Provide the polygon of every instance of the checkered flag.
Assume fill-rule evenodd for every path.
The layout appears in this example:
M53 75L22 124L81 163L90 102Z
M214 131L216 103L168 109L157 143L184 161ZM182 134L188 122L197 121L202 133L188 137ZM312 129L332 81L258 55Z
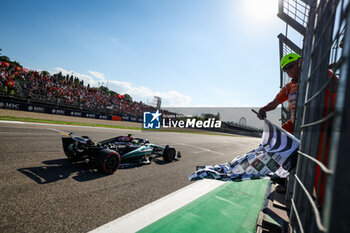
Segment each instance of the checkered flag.
M297 152L299 145L299 140L289 133L265 119L265 128L262 137L262 143L258 148L243 155L235 158L230 162L225 163L212 166L197 166L196 171L192 173L189 177L190 180L196 180L205 178L223 180L241 181L248 179L259 179L274 175L283 178L287 177L291 168L296 164Z

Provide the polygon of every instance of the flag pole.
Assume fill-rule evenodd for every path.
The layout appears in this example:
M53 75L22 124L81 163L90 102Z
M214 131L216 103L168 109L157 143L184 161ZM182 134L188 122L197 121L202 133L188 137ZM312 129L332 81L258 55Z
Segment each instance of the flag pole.
M274 124L268 120L267 121L267 117L263 120L265 121L269 122L268 123L273 125L281 131L283 132L291 138L296 141L300 144L300 139L297 138L292 134L288 132L284 129ZM252 109L250 110L256 114L258 114L258 112L256 110Z

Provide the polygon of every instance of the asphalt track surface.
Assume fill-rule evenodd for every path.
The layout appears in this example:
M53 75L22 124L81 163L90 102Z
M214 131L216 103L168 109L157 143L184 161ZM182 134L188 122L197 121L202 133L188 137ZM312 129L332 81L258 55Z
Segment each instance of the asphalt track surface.
M159 132L148 132L103 128L85 128L68 126L36 125L5 123L0 123L0 210L0 232L87 232L143 206L190 184L188 177L197 165L211 165L230 161L235 157L255 148L260 144L260 138L204 135L185 133ZM64 154L61 143L61 135L51 129L73 132L79 135L87 135L95 141L101 140L129 133L133 133L135 137L142 137L147 138L153 143L162 145L171 144L182 153L182 158L178 161L170 163L164 163L161 157L149 165L119 169L113 175L105 176L83 164L71 164Z

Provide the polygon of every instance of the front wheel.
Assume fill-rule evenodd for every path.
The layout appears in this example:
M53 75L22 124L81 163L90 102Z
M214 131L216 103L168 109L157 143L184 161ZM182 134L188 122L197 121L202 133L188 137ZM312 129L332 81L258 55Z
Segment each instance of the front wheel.
M164 149L163 154L163 159L167 162L171 162L175 159L176 153L176 152L175 148L168 146L167 145Z
M107 174L113 174L118 168L120 164L120 156L117 152L107 149L103 149L99 151L98 152L95 162L97 169L101 172Z

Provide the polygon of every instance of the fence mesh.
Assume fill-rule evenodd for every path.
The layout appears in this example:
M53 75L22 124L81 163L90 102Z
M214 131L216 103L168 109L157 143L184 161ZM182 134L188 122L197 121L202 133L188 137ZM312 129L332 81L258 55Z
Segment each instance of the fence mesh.
M344 162L349 160L345 155L347 146L341 143L343 136L348 135L346 128L346 100L345 96L349 96L349 90L344 86L349 86L348 78L350 49L344 49L349 47L349 26L348 22L349 14L349 0L327 0L312 1L282 0L280 4L279 16L286 24L305 36L301 49L303 57L302 70L299 81L296 121L294 126L295 132L301 139L297 168L293 178L293 193L291 198L290 231L297 232L345 232L349 228L347 223L350 211L343 211L340 215L335 206L340 204L344 194L333 190L340 189L336 184L341 183L336 177L340 177L349 170L344 168ZM293 43L280 39L280 57L291 52L296 52ZM287 82L286 77L281 73L282 85ZM289 36L286 29L286 38ZM333 169L338 167L343 169Z

